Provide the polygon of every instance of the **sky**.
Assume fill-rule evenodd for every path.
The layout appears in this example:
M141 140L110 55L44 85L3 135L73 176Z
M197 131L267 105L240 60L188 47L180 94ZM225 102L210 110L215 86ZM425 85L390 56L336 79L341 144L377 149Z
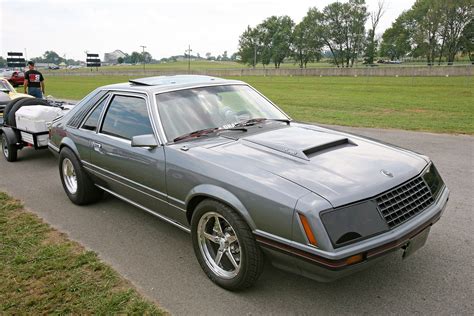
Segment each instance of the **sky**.
M311 7L323 8L336 0L200 0L196 1L186 0L114 0L0 0L0 56L6 57L8 51L23 52L29 58L41 56L46 50L53 50L63 57L84 60L86 51L99 54L102 59L104 53L119 49L126 53L142 50L141 45L146 45L146 50L156 59L183 54L190 44L194 56L197 52L202 56L209 52L216 56L228 50L229 56L238 50L238 39L248 25L255 26L271 15L288 15L297 23L301 21ZM416 0L385 0L386 10L376 33L382 34L391 24L401 12L410 8ZM378 0L366 0L369 12L376 10Z

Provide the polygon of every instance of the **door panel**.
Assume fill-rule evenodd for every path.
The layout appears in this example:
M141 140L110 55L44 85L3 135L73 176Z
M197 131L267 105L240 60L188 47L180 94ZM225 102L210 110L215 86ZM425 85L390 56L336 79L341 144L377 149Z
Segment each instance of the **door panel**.
M154 134L150 121L145 98L129 95L114 95L103 117L100 131L91 138L90 148L91 170L104 181L109 189L153 211L180 222L185 221L185 212L169 205L166 192L165 155L163 146L152 148L131 147L131 138L138 135L149 134Z

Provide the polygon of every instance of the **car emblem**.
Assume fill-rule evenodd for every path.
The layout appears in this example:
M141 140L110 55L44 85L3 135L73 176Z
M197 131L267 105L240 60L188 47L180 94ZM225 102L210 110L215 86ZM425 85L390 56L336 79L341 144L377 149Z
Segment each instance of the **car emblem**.
M381 172L382 174L388 177L393 178L394 175L390 172L386 170L382 169Z

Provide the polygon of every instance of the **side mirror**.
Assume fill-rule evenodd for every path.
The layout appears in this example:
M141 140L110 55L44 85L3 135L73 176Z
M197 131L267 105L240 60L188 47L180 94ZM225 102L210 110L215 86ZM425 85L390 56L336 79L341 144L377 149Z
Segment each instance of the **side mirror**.
M131 146L134 147L148 147L153 148L158 146L158 144L153 134L147 134L145 135L141 135L133 136L131 142Z
M0 90L0 91L4 93L9 94L10 90L8 89L3 88L1 89Z

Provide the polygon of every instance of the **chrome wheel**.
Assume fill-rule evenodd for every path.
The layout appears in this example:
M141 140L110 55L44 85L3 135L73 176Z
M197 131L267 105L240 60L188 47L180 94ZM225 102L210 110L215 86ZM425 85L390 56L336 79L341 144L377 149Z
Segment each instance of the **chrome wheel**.
M62 174L65 186L69 192L69 193L74 194L76 193L78 186L77 181L76 172L72 163L70 159L66 158L65 158L62 163Z
M3 134L1 139L3 152L4 156L7 157L9 156L9 152L7 140L5 135Z
M231 279L237 276L241 268L242 256L241 247L237 236L234 229L223 216L215 212L207 212L200 218L197 229L197 233L199 249L206 264L212 271L215 274L225 279Z

